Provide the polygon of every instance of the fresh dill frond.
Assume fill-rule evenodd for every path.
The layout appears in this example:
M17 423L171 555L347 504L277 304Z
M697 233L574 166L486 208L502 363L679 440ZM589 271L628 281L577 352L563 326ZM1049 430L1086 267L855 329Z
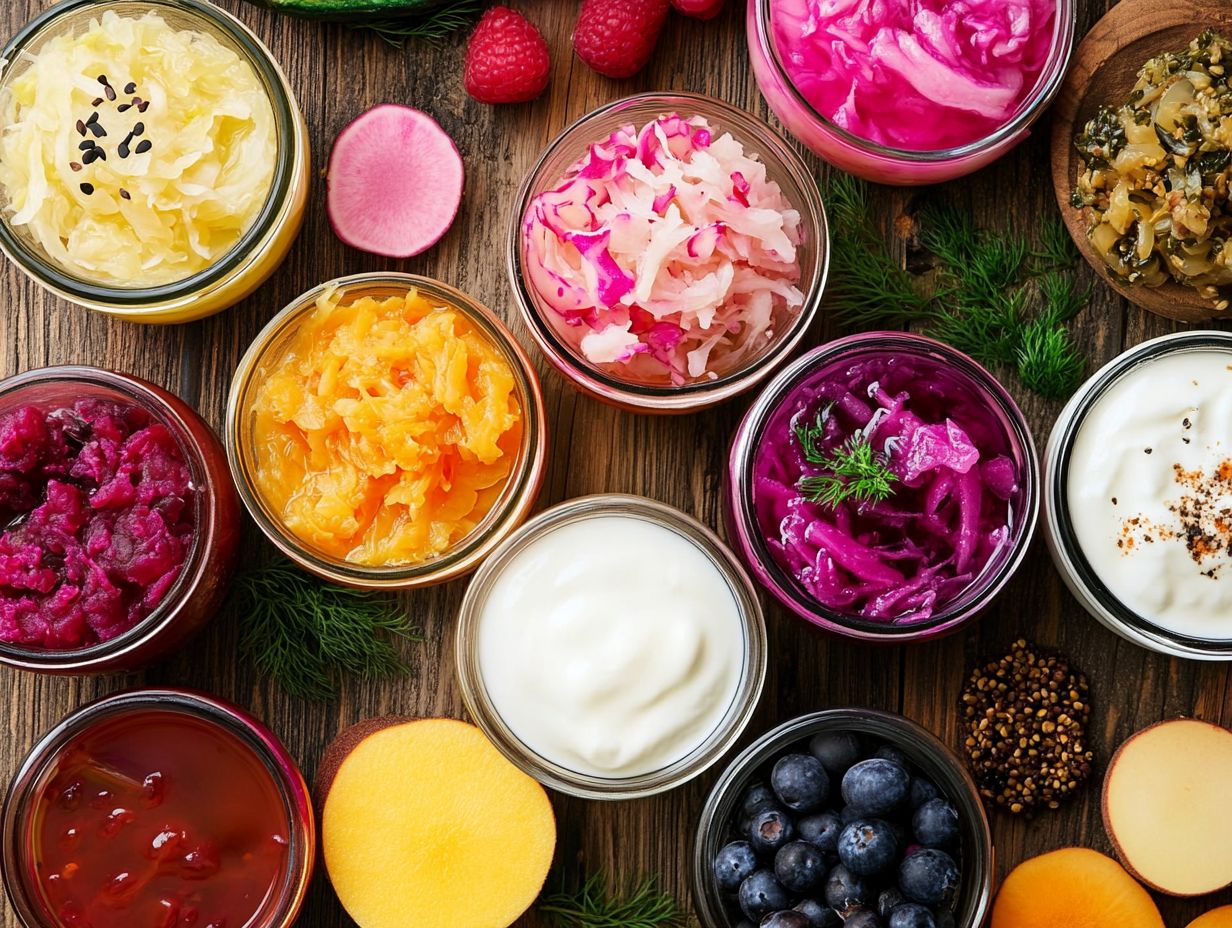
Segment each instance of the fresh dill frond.
M1023 324L1028 294L1023 287L1007 291L989 291L980 298L970 295L963 299L945 303L936 315L935 320L928 330L929 334L964 352L985 365L1013 363Z
M1035 258L1041 271L1070 269L1078 262L1079 252L1063 221L1051 214L1043 220L1038 232L1039 248L1031 253Z
M813 423L796 423L792 430L802 449L807 462L830 472L826 474L804 476L798 481L797 487L809 501L834 508L850 498L859 503L878 502L886 499L895 492L892 485L898 478L888 467L885 455L877 454L862 433L854 435L838 449L828 453L822 449L825 416L819 413Z
M1079 289L1071 278L1056 270L1043 272L1038 281L1038 286L1043 305L1040 310L1038 318L1052 325L1060 325L1075 317L1088 303L1092 292L1090 287Z
M427 11L420 15L397 19L352 24L352 29L373 31L388 44L396 48L403 48L408 40L415 39L435 43L472 25L477 15L485 6L485 0L451 0L451 2Z
M1071 395L1081 383L1086 367L1085 359L1064 327L1041 316L1033 320L1025 327L1017 353L1016 364L1018 376L1027 387L1049 399L1062 399Z
M684 924L683 914L675 898L662 890L655 879L649 878L624 886L615 886L604 874L593 874L575 891L564 890L544 896L538 904L538 913L554 928L673 928Z
M239 574L234 589L234 603L243 623L242 650L253 659L258 671L274 680L288 694L308 699L326 700L336 695L339 679L346 674L368 677L388 676L408 671L394 644L394 638L419 639L419 631L411 627L397 601L388 595L336 586L314 579L283 559L268 565L250 568Z
M923 210L919 235L921 244L950 268L959 268L968 263L980 241L981 234L976 228L970 216L952 204L933 201Z

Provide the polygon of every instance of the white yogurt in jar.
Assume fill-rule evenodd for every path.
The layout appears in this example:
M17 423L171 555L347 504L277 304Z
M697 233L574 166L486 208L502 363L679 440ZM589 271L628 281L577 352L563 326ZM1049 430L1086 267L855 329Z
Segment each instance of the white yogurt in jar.
M1232 351L1196 350L1174 352L1142 363L1128 371L1095 402L1081 422L1074 440L1067 478L1068 513L1081 550L1097 576L1120 602L1144 620L1173 633L1211 640L1232 640Z
M665 526L629 515L596 515L557 527L531 541L504 564L481 607L477 627L479 670L490 700L503 721L526 746L551 762L580 774L609 778L637 777L666 767L696 750L719 726L740 688L746 635L737 598L724 575L694 542Z

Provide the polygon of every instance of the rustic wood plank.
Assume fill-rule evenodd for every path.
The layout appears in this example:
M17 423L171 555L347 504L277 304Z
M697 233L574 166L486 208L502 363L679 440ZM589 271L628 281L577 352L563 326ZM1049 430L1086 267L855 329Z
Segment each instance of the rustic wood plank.
M0 277L6 299L0 338L0 376L52 363L93 363L137 373L181 392L218 426L226 390L239 355L268 318L299 293L333 275L391 268L427 274L462 287L503 314L526 344L529 337L513 313L500 254L515 189L539 151L564 125L601 103L632 92L667 88L712 93L770 119L747 66L742 4L734 0L717 21L705 25L672 17L653 65L633 80L618 83L597 77L573 58L567 47L576 4L562 0L527 5L554 47L553 83L542 99L526 106L491 108L470 102L460 87L461 40L394 51L369 35L268 14L236 0L224 0L276 51L306 112L319 167L335 134L360 111L383 101L407 102L433 113L457 141L468 165L467 196L454 229L428 255L393 263L345 248L331 235L324 213L322 185L313 190L305 230L276 277L245 303L215 318L176 328L139 328L90 314L44 295L6 263ZM1166 659L1120 641L1090 619L1065 591L1038 539L1025 567L983 619L951 639L905 650L864 648L828 638L773 607L768 613L773 662L764 698L745 741L792 715L824 707L857 704L903 712L955 743L957 736L957 699L968 665L1022 635L1066 651L1091 678L1095 709L1092 734L1101 766L1121 739L1150 721L1184 713L1232 724L1232 701L1225 669ZM310 777L323 746L343 727L362 718L392 713L462 715L462 705L453 681L453 619L465 582L405 597L406 607L425 632L425 642L405 646L415 673L392 683L352 682L331 706L288 700L237 659L238 616L221 614L190 652L141 674L105 679L51 679L0 671L0 690L6 692L0 742L0 775L6 779L35 738L74 706L101 694L141 683L199 686L249 707L279 732ZM641 493L680 506L715 526L719 522L721 477L727 443L747 403L738 401L701 416L671 421L628 415L579 397L540 361L555 449L542 503L602 490ZM717 770L685 788L642 802L605 804L555 797L560 826L559 867L606 868L619 877L654 873L687 901L689 856L697 813ZM1053 210L1044 125L1017 152L973 177L926 194L954 197L989 227L1025 230ZM994 826L1001 873L1027 855L1074 843L1108 850L1094 789L1067 808L1029 822L996 815ZM1098 365L1126 346L1174 327L1133 309L1084 270L1096 296L1078 323L1079 341ZM320 873L300 926L332 928L349 924ZM1019 395L1042 447L1059 405ZM1169 926L1177 926L1232 893L1200 901L1161 900ZM9 34L46 3L24 0L0 8L0 34ZM895 216L918 201L918 192L877 190L882 215ZM1107 0L1080 0L1081 34L1111 5ZM824 318L809 340L816 344L836 333ZM265 548L253 529L245 543L255 553ZM5 907L2 925L14 928L13 914Z

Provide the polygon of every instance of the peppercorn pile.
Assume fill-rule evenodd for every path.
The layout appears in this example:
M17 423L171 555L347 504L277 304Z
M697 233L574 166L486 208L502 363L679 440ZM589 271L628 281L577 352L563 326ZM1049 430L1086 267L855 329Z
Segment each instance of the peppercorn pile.
M964 736L963 753L985 801L1015 814L1030 813L1037 809L1056 809L1084 783L1091 773L1093 754L1086 746L1085 733L1090 711L1086 677L1072 670L1064 656L1046 653L1021 638L1005 656L974 668L962 696Z

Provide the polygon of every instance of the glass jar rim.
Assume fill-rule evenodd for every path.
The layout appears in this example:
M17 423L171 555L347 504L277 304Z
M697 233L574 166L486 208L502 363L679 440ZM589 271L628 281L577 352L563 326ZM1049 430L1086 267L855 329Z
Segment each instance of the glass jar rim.
M338 583L362 588L405 589L442 582L468 572L529 513L546 473L547 419L541 388L531 360L512 333L491 309L458 289L430 278L393 271L351 275L327 281L295 298L269 320L247 348L234 373L227 400L224 440L228 463L243 505L266 537L287 556L308 571ZM518 464L508 477L505 493L485 519L453 548L430 560L401 566L375 566L355 564L320 554L286 528L251 480L240 450L248 441L242 425L251 380L267 357L268 348L281 336L297 327L321 295L335 288L341 295L371 287L423 291L465 315L506 358L514 377L523 414L523 439Z
M758 42L767 53L767 57L776 75L791 94L795 103L814 119L847 144L866 153L902 162L927 164L944 162L974 155L1012 139L1032 124L1057 96L1066 76L1073 53L1077 19L1076 8L1071 0L1055 0L1057 14L1055 18L1053 40L1046 63L1030 93L1020 104L1018 110L1010 120L996 130L981 138L960 146L922 151L885 146L849 132L818 112L799 90L786 71L773 33L770 8L773 0L750 0L755 6L754 16Z
M120 717L131 712L158 711L176 712L214 724L238 739L260 761L283 800L289 825L287 866L276 899L263 926L282 928L291 925L302 904L315 862L316 844L315 815L307 786L295 760L271 730L242 709L215 696L186 688L146 687L110 694L75 708L45 733L25 755L11 780L3 802L0 864L5 890L21 922L31 928L42 925L33 900L40 898L38 890L29 885L30 876L23 864L27 849L24 840L25 811L56 759L71 740L103 720Z
M1068 580L1082 588L1084 604L1097 606L1095 617L1113 631L1146 648L1173 656L1197 660L1232 661L1232 637L1203 639L1170 631L1138 615L1118 598L1100 578L1079 544L1068 507L1068 476L1074 444L1088 415L1105 394L1132 371L1172 354L1208 350L1232 354L1232 332L1217 330L1187 330L1149 339L1122 352L1094 373L1076 392L1059 414L1045 451L1045 517L1050 548Z
M455 632L455 672L467 711L497 748L516 767L552 789L581 798L612 800L641 798L661 793L691 780L716 763L740 737L758 705L767 669L767 635L761 604L751 578L716 533L688 514L661 502L627 494L599 494L569 499L544 510L504 540L480 567L469 584L459 608ZM604 777L575 772L540 755L519 738L505 722L486 690L478 656L478 634L482 610L493 583L524 547L549 532L568 524L612 515L636 518L670 530L696 546L721 573L738 607L745 640L743 670L724 717L702 743L670 765L645 774L626 777Z
M47 288L72 300L104 304L134 318L160 310L169 302L186 299L229 279L234 273L259 258L260 244L274 233L292 191L296 162L303 157L297 141L298 113L289 84L268 48L237 17L205 0L73 0L62 0L30 20L0 51L0 95L6 91L14 65L29 44L49 33L66 17L82 12L102 13L109 4L165 8L203 22L224 34L242 55L267 90L274 115L278 149L271 186L260 212L236 243L214 263L186 278L152 287L133 288L115 287L91 282L64 271L15 233L4 214L0 213L0 248L22 269Z
M739 547L757 576L774 597L798 615L830 632L866 641L904 643L954 630L989 603L1016 571L1025 558L1037 524L1040 505L1039 461L1031 431L1021 410L1005 388L985 367L951 346L926 336L900 331L872 331L843 337L811 349L782 371L762 390L746 413L733 439L727 465L730 512ZM1024 517L1010 541L1010 553L995 570L978 576L960 595L925 621L902 626L850 616L824 606L799 590L799 586L769 553L759 528L749 480L761 435L768 422L802 380L822 366L837 362L846 356L869 352L883 354L890 350L930 358L963 376L987 396L1006 423L1006 439L1020 448L1025 470L1021 478Z
M186 594L194 589L207 568L208 539L217 529L210 504L214 491L208 480L205 453L193 436L192 430L179 411L145 381L134 376L84 365L62 365L35 369L0 380L0 400L43 385L77 383L118 393L145 410L157 422L169 428L191 473L194 489L194 530L192 543L179 575L162 600L147 616L116 637L81 648L57 650L32 648L0 642L0 661L27 669L61 672L87 672L102 661L110 662L138 649L172 623L183 608Z
M867 708L831 708L801 715L781 723L759 736L726 765L705 799L694 838L691 870L693 894L702 922L710 928L732 928L734 921L713 905L713 893L707 891L713 880L713 852L725 840L716 828L723 828L740 797L741 788L760 766L790 745L815 734L839 727L882 738L905 750L914 763L935 779L943 779L958 795L947 796L965 812L978 860L974 861L973 896L961 928L976 928L983 924L991 905L995 870L995 855L988 816L974 780L953 751L933 733L906 716Z
M532 335L554 364L563 365L578 383L621 402L649 410L691 411L741 393L767 377L799 344L817 316L828 277L830 259L828 219L818 186L800 155L782 135L747 112L717 98L692 92L647 92L628 96L596 107L570 123L545 146L525 176L516 194L506 246L506 269L515 300ZM801 287L805 300L799 314L789 322L787 335L748 364L718 378L676 386L655 386L625 381L596 368L560 339L539 311L523 270L522 225L540 175L551 158L578 132L597 119L638 106L676 108L686 105L699 115L714 115L739 127L742 134L758 144L757 152L768 169L783 173L805 198L805 202L793 205L809 225L816 250L815 270L807 287Z

